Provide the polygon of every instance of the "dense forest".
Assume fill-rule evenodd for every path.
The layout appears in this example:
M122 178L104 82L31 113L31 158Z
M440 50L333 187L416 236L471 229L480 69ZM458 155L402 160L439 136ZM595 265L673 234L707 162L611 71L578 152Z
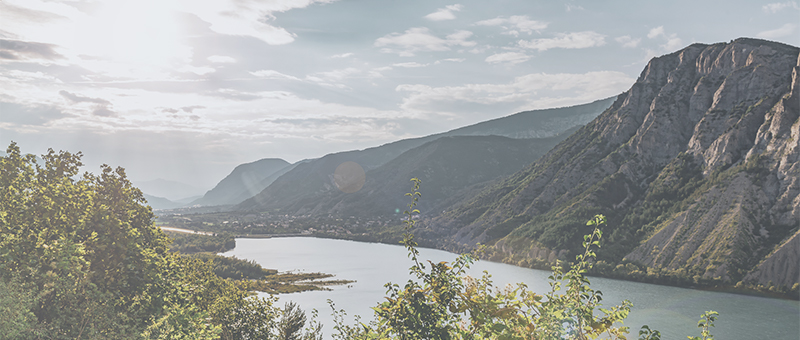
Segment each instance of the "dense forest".
M39 165L34 155L23 155L13 142L0 160L0 311L0 334L7 339L322 339L321 328L292 303L278 309L273 298L253 297L243 279L272 273L246 261L223 260L208 253L189 257L169 250L170 239L155 225L152 209L146 205L141 192L130 184L123 169L103 165L100 175L79 174L81 154L49 151ZM631 330L621 324L630 311L630 301L607 309L601 308L601 293L590 288L586 273L593 267L606 219L600 214L587 223L589 233L584 237L583 251L566 270L554 265L550 291L540 294L529 291L524 284L508 290L495 290L488 275L475 279L464 276L464 271L480 254L464 254L452 263L428 263L420 259L413 233L420 184L416 179L405 221L403 240L412 262L410 272L412 278L403 286L388 284L386 301L377 304L372 322L347 324L344 311L334 309L336 339L588 339L601 335L624 340ZM700 336L689 339L711 339L709 329L718 315L710 310L699 320ZM644 325L638 332L639 339L660 339L660 333ZM239 271L219 270L227 266Z

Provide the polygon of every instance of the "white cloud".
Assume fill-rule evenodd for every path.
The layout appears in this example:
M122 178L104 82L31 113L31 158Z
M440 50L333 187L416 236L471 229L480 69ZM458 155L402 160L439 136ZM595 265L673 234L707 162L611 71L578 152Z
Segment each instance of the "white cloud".
M584 8L582 6L578 5L566 4L566 11L569 12L573 11L574 10L584 10Z
M615 38L615 42L616 41L626 48L634 48L638 46L642 39L638 38L634 39L627 35Z
M592 31L584 31L582 32L577 32L556 34L556 38L535 39L528 41L522 40L518 42L521 47L543 51L554 48L574 49L587 48L605 45L605 35L600 34Z
M203 20L211 24L210 29L221 34L254 37L272 45L280 45L293 42L296 35L287 31L283 28L271 25L267 19L272 19L274 12L283 12L297 8L304 8L316 3L329 3L335 0L301 0L279 1L235 0L213 1L201 1L184 0L176 2L181 4L181 10L194 14Z
M445 58L447 59L438 60L433 63L436 64L440 64L443 62L453 62L460 63L466 61L466 59L464 58Z
M670 52L682 47L683 43L681 39L675 33L667 34L663 26L659 26L650 30L647 37L651 39L662 38L666 40L665 44L660 45L661 49L666 52Z
M504 34L518 36L520 32L525 33L530 35L534 32L538 32L544 29L548 26L548 23L529 19L528 16L523 15L521 16L511 16L507 18L501 17L476 22L475 25L484 26L500 26L505 30Z
M433 21L439 21L450 20L457 19L454 13L463 9L463 5L459 4L455 4L453 5L449 5L444 8L438 10L425 16L426 19Z
M207 60L213 63L235 63L236 59L229 56L214 55L207 57Z
M788 9L800 10L800 6L794 1L789 1L781 3L770 3L766 5L762 6L762 10L767 13L775 14L783 10Z
M345 53L341 54L333 55L329 58L335 59L340 58L348 58L354 55L354 53Z
M438 37L431 34L429 29L424 27L417 27L406 30L403 34L397 33L393 33L377 39L373 45L377 47L384 47L380 52L389 53L397 53L401 56L413 56L415 53L423 51L448 51L453 46L469 47L477 45L474 41L467 41L474 34L469 31L461 30L449 35L444 39Z
M788 23L779 28L772 30L763 31L758 33L757 36L761 38L772 39L788 36L792 35L795 31L797 25Z
M253 75L260 78L271 79L282 79L299 81L302 79L293 76L284 74L280 72L273 70L258 70L260 71L251 72L249 73Z
M503 63L516 64L524 62L530 59L531 57L523 53L517 52L507 52L505 53L500 53L492 55L486 58L485 61L489 63Z
M597 71L580 74L568 74L564 73L554 74L538 73L521 76L506 84L468 84L457 86L434 87L420 84L405 84L397 87L396 91L408 93L401 106L405 110L431 113L448 112L464 114L453 109L472 105L477 107L484 106L500 106L507 107L511 110L522 110L580 104L615 95L625 91L634 83L635 79L621 72L609 71Z
M430 64L423 64L415 62L405 62L403 63L396 63L391 66L397 67L410 68L416 68L428 66Z
M650 30L647 36L648 38L652 39L665 34L664 28L663 26L659 26Z

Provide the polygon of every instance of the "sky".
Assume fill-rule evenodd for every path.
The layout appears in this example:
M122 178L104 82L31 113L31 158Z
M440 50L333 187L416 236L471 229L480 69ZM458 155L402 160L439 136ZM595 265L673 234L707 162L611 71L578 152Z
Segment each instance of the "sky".
M361 0L71 0L67 1L5 0L0 2L0 143L17 142L24 153L43 154L48 148L83 153L84 170L97 173L101 164L124 167L133 182L163 179L188 183L204 191L213 187L237 165L265 158L280 158L293 162L340 151L368 148L401 139L437 133L526 110L577 105L626 92L651 58L673 52L694 43L728 42L739 37L759 38L800 46L800 6L797 1L595 1L521 0L517 1Z

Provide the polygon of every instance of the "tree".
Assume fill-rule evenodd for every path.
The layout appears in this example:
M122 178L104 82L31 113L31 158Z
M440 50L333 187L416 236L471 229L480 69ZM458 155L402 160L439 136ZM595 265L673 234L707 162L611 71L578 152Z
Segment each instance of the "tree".
M406 211L404 243L412 262L410 273L412 277L402 288L396 284L388 283L386 301L375 307L375 319L368 323L344 324L344 310L337 311L333 303L336 339L572 339L594 339L602 336L612 339L625 339L630 329L621 325L633 305L628 301L608 309L601 308L602 292L591 289L586 273L591 269L596 258L595 249L599 248L606 220L603 215L597 215L585 224L593 229L584 237L583 250L565 273L559 263L552 267L554 273L549 277L551 290L543 295L532 292L523 284L503 289L495 288L488 273L479 278L465 277L465 269L480 255L480 251L460 255L452 264L445 262L436 263L420 261L416 243L412 232L416 223L412 217L419 212L414 208L421 195L419 191L420 181L415 177L412 192L407 194L412 199ZM639 333L641 340L659 340L660 333L644 325ZM705 315L707 321L702 326L705 340L708 326L713 320Z

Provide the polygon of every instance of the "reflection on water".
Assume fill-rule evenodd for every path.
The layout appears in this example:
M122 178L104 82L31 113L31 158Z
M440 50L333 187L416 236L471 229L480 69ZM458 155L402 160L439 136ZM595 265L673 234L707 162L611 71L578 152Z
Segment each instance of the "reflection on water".
M411 263L404 248L400 246L339 240L296 237L265 239L237 239L237 248L223 254L256 261L264 267L284 271L324 272L333 274L340 279L358 280L350 286L334 286L332 291L304 292L280 296L281 302L294 300L305 310L317 309L327 338L331 333L333 323L326 300L333 300L338 309L345 309L350 317L361 314L363 322L372 319L372 308L382 301L386 293L385 283L390 282L402 285L409 279L408 270ZM700 335L696 325L701 314L708 309L718 311L720 316L711 332L719 339L778 339L797 340L800 336L800 302L687 289L591 277L591 287L604 293L603 305L607 307L618 304L626 297L635 305L625 324L631 328L631 338L637 338L639 327L645 324L660 331L665 339L685 339L687 335ZM523 281L533 292L542 293L548 291L547 277L549 272L484 261L474 263L469 272L471 276L481 276L483 271L489 271L497 287ZM420 249L422 259L434 261L453 261L457 255L433 249Z

